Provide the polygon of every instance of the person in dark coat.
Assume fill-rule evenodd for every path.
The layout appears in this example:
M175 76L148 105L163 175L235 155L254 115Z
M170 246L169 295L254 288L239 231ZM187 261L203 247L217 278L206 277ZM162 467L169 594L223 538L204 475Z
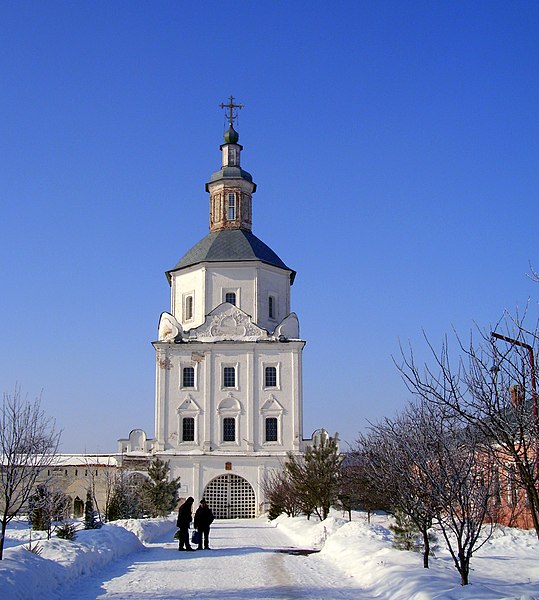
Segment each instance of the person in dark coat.
M192 520L192 508L194 501L194 497L190 497L180 506L176 525L179 529L179 551L194 551L189 542L189 527Z
M195 513L194 522L194 526L198 531L198 548L200 551L203 547L202 545L204 537L204 549L210 549L209 544L209 532L211 523L214 521L214 516L205 499L202 499Z

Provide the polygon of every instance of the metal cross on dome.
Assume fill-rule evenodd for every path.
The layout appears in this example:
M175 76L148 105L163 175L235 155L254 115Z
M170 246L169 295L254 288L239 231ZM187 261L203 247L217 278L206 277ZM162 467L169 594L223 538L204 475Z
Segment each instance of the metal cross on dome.
M238 116L237 110L235 113L234 109L242 109L245 106L242 104L234 104L234 97L231 95L229 98L229 103L227 104L221 103L220 106L223 109L225 109L225 116L229 121L230 126L232 127L234 121ZM228 110L228 114L227 112L226 108Z

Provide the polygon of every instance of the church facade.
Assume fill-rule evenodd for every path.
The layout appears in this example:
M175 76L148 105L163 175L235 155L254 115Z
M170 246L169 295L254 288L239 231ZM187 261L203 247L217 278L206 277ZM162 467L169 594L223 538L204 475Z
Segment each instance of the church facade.
M212 174L207 185L210 212L209 233L183 256L175 266L166 272L171 291L171 311L162 313L158 327L158 340L153 343L156 354L156 394L155 439L148 439L142 430L134 430L127 439L119 440L119 450L126 459L148 452L169 462L172 477L181 477L181 497L206 498L218 518L255 517L266 508L261 485L268 473L281 466L288 452L301 453L311 441L303 438L302 409L302 352L306 342L300 338L298 317L290 309L290 290L296 274L274 251L252 233L252 202L256 187L251 175L241 167L242 147L234 127L236 105L231 97L228 109L229 128L221 146L221 168Z

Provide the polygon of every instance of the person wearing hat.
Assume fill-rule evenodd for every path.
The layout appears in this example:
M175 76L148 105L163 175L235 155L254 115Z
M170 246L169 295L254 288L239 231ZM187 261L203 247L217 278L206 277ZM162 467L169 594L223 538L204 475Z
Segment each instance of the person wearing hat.
M200 504L195 513L194 522L194 526L198 531L198 548L200 551L203 547L203 537L204 539L204 549L210 549L209 544L209 532L211 523L214 521L214 516L205 499L200 500Z
M189 527L192 520L192 508L194 501L194 497L190 497L180 506L176 525L179 529L179 551L194 551L195 549L191 547L189 539Z

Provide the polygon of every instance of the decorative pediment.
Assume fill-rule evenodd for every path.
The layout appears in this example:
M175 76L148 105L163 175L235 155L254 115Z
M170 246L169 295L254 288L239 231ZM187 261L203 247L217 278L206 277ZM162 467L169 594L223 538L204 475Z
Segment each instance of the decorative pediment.
M274 337L278 339L280 338L291 339L299 339L299 321L296 314L292 312L277 326L273 334Z
M230 413L239 414L242 412L242 407L240 402L230 392L227 397L220 402L217 408L217 413L221 414L225 413L230 414Z
M268 332L252 322L251 316L244 312L234 305L227 303L223 303L209 313L206 318L204 323L198 327L189 331L189 339L192 340L213 342L216 341L257 341L261 339L267 340L269 336Z
M280 414L284 413L284 408L272 394L264 403L260 409L262 413L267 413Z
M194 413L198 413L202 412L200 408L192 396L188 394L182 403L178 406L177 411L179 413L187 413L185 412Z
M174 341L178 338L181 338L183 331L181 325L173 315L167 312L163 312L160 318L158 328L158 340L161 341L170 342Z

